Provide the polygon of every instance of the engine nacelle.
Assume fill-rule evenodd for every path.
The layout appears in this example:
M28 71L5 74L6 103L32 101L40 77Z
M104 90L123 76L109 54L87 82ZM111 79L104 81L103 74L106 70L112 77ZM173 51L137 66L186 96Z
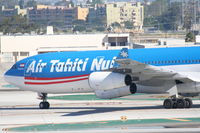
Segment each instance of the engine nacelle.
M122 87L130 85L132 82L131 76L130 75L126 75L118 73L110 72L94 72L90 74L89 79L89 84L92 89L97 90L108 90L116 88L122 88Z
M98 98L105 99L109 99L116 98L129 95L132 94L134 94L137 90L137 88L135 84L131 84L130 86L126 86L121 88L119 88L108 90L95 90L95 93Z

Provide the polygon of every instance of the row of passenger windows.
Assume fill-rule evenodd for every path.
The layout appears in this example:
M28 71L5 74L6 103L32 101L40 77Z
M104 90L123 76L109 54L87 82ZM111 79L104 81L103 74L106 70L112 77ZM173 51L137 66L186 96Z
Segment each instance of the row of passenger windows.
M200 63L200 60L173 60L169 61L147 61L143 63L148 64L171 64L184 63L182 64L187 63Z

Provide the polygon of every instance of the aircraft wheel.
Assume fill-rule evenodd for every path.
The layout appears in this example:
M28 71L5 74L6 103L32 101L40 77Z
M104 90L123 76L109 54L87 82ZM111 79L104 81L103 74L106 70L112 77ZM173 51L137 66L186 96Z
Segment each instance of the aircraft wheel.
M171 108L176 109L177 107L177 99L175 98L172 99L173 103L173 107Z
M185 98L186 104L185 108L191 108L193 104L191 99L189 98Z
M186 103L185 99L177 99L176 104L177 104L177 108L185 108L186 107Z
M174 102L173 103L172 99L165 99L163 104L164 108L169 109L173 108Z
M39 104L39 108L42 109L49 109L50 105L48 102L42 102Z

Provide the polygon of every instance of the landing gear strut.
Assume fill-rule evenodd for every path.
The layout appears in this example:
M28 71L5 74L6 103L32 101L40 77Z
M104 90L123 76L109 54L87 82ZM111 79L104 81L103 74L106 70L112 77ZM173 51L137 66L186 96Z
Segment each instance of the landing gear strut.
M184 98L172 98L170 99L165 99L163 103L164 108L168 109L177 108L191 108L192 104L193 104L191 99L187 98L183 99Z
M40 97L42 100L42 102L40 102L39 107L41 109L49 109L50 105L48 101L47 103L47 93L42 93L41 92Z

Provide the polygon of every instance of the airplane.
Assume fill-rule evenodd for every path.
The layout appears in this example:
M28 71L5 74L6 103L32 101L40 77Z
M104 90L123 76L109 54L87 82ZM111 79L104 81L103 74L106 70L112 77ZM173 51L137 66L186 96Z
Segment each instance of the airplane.
M85 51L77 51L57 52L40 54L28 57L17 62L4 74L4 79L11 84L16 86L23 90L33 91L38 93L42 101L39 105L39 109L49 109L50 105L47 99L47 94L75 93L88 92L94 92L97 97L103 99L109 99L121 97L137 93L158 94L165 93L169 94L169 98L165 99L162 106L167 109L180 108L192 108L193 103L190 97L199 96L200 92L200 47L176 47L174 48L157 48L131 49L123 48L120 50L107 50Z

